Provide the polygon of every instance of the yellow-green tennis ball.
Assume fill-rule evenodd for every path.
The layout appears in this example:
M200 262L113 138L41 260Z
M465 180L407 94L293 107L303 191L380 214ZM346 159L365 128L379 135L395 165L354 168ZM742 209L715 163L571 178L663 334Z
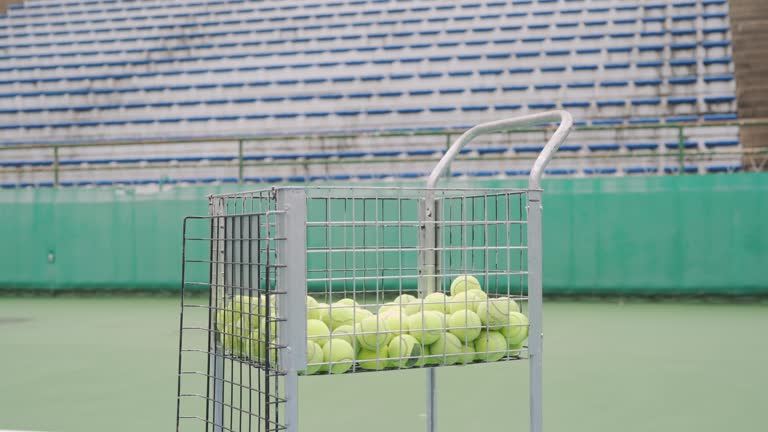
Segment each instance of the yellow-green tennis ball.
M401 306L407 304L417 301L417 299L415 296L408 294L402 294L394 299L392 303L397 304Z
M329 341L331 332L327 325L319 320L307 320L307 340L317 343L322 347Z
M481 290L482 288L478 279L471 275L458 275L452 282L450 288L451 296L454 296L459 293L472 290Z
M317 311L319 318L316 318L322 321L328 326L330 327L330 319L329 315L330 311L330 306L326 303L319 302L315 308Z
M400 311L400 305L392 302L383 305L379 307L378 312L379 315L381 315L392 312L396 312L399 313Z
M372 370L384 370L389 364L388 346L384 345L378 348L378 352L375 350L369 350L363 349L357 356L358 364L361 369Z
M272 317L270 318L269 322L270 326L267 326L267 319L268 318L264 317L260 319L260 323L258 327L258 331L262 338L267 338L267 328L269 328L269 338L271 339L277 337L277 319Z
M500 332L494 331L482 331L474 343L474 347L476 352L476 359L489 362L494 362L499 360L507 354L508 348L507 340Z
M231 302L231 310L245 322L250 321L252 326L258 325L260 318L267 316L267 308L271 317L276 317L276 305L275 307L276 296L272 296L269 303L265 295L254 296L250 297L246 295L241 296L234 296Z
M516 302L510 298L506 297L500 297L498 298L492 298L480 303L477 308L477 312L482 322L486 325L492 328L498 328L509 324L509 317L511 312L518 312L519 308Z
M476 313L467 309L455 312L448 317L447 323L448 331L456 336L464 344L468 344L476 339L479 335L482 329L482 323Z
M334 329L344 325L353 325L360 322L365 318L370 316L371 312L361 308L350 306L334 304L329 311L329 316L330 328Z
M423 299L422 306L423 310L439 312L445 314L447 313L449 304L451 299L440 292L435 292L428 295Z
M246 327L243 327L236 323L232 328L232 332L226 336L225 343L225 348L229 349L232 355L246 357L248 354L249 341L251 340L251 335L250 328Z
M431 358L431 352L429 346L426 346L422 345L421 348L422 352L422 356L419 359L414 366L415 367L422 367L428 364L430 364Z
M397 297L392 303L398 304L401 308L407 315L411 315L419 311L421 307L421 305L416 297L412 295L406 294Z
M487 300L487 295L482 290L473 290L461 292L452 297L449 306L449 312L454 313L458 311L466 309L476 312L480 304Z
M361 307L356 309L356 314L355 319L357 323L361 323L363 319L376 315L374 313L364 308Z
M357 346L354 327L350 325L343 325L333 330L331 334L331 338L339 338L345 340L357 350L359 350L359 346Z
M390 310L379 316L386 321L389 332L392 337L397 336L401 334L408 333L409 329L408 324L408 319L409 317L398 308L397 310Z
M475 356L476 354L474 348L472 344L462 346L463 354L464 355L460 356L460 360L458 363L466 364L471 363L475 360Z
M359 307L359 305L354 299L348 298L344 298L334 303L335 306L344 306L355 307Z
M373 315L362 320L355 328L357 336L357 340L361 347L368 350L375 351L378 347L386 345L390 337L386 321L378 316Z
M501 327L499 331L504 335L507 341L508 345L515 345L521 343L528 337L529 323L528 317L519 312L511 312L509 315L509 324Z
M307 296L306 300L307 312L307 319L317 319L317 320L321 319L320 309L318 308L319 304L313 297Z
M334 338L329 341L323 348L324 361L328 363L330 372L334 374L339 374L347 372L354 365L354 349L349 343L342 339L338 339Z
M250 345L250 356L251 360L257 362L261 363L266 361L267 356L267 352L269 345L266 340L260 339L255 339ZM274 354L271 354L271 357L274 357Z
M523 347L523 343L522 342L518 344L508 345L509 355L511 357L520 357L522 354Z
M463 355L463 345L457 336L451 333L442 333L438 340L429 346L432 357L430 364L452 365L460 361Z
M418 363L422 354L422 347L416 339L409 335L401 335L396 337L389 343L388 347L389 355L392 360L393 367L408 368L412 367Z
M420 343L427 345L434 343L445 330L445 315L439 312L431 311L422 311L409 316L408 319L408 334L414 337Z
M324 360L324 356L323 352L322 347L316 343L312 341L307 341L307 368L305 372L308 376L319 371L321 367Z

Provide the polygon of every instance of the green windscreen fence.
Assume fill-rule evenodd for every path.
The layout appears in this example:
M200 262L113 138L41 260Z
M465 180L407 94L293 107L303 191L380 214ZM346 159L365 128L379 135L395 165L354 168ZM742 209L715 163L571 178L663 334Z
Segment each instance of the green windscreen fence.
M692 295L705 294L768 295L768 174L750 173L733 175L559 179L544 181L544 289L547 294ZM0 191L0 240L0 288L37 290L116 289L178 289L180 283L182 223L184 216L207 214L207 194L253 189L254 185L225 185L127 189L33 189ZM470 184L477 187L524 188L522 181L490 180Z

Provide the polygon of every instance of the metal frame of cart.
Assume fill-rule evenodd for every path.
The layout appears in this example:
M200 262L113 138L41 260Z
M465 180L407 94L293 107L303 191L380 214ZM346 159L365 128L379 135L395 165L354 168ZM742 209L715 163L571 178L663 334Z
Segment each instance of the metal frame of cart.
M389 292L403 292L405 286L425 296L438 290L447 276L467 269L485 273L485 280L494 280L494 291L505 284L508 295L513 277L526 278L527 308L530 320L527 353L530 364L530 431L542 432L542 237L541 177L545 168L570 131L573 119L566 111L552 111L476 125L456 140L431 173L425 188L351 188L279 187L253 192L209 196L209 216L185 218L182 276L182 303L177 414L177 430L184 430L187 423L198 422L206 431L273 430L299 431L298 387L302 371L307 370L307 293L311 284L325 285L329 299L340 289L362 297L375 296L377 304ZM555 121L560 123L532 167L527 189L513 191L441 188L436 185L460 150L476 137L521 126ZM436 432L436 368L423 365L426 373L427 432ZM526 209L518 217L527 230L512 242L496 225L511 219L509 203L514 200ZM208 290L208 304L186 304L184 293L194 287ZM201 329L208 336L204 348L185 346L185 334ZM527 263L514 268L508 263L511 249L518 243L527 256ZM207 315L207 324L191 325L185 322L185 313L199 311ZM190 399L201 399L200 413L188 413L183 403ZM185 358L195 355L202 356L199 370L189 370ZM248 306L227 309L224 304L235 295ZM341 206L345 212L341 222L332 222L331 213ZM236 325L221 317L227 313L237 314ZM479 240L467 241L467 232L478 233ZM448 240L455 225L457 234L458 240ZM400 256L400 267L391 264L395 256ZM195 224L206 227L193 234ZM396 236L398 245L385 244ZM323 247L308 247L308 240ZM476 210L481 216L465 217ZM383 217L389 224L378 222Z

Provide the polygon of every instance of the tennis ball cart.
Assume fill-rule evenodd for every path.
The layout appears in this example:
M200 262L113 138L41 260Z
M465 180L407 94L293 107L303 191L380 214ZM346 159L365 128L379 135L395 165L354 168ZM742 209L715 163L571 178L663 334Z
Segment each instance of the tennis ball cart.
M454 142L429 175L426 187L279 186L262 190L209 196L209 214L184 219L176 431L300 431L299 421L299 384L304 379L332 379L340 374L373 373L422 368L426 376L426 432L437 431L436 368L504 361L529 361L530 431L542 431L542 194L540 180L545 168L572 128L572 118L566 111L551 111L481 124L466 131ZM436 185L461 150L476 137L525 126L553 122L559 123L531 168L526 189L470 188L443 188Z

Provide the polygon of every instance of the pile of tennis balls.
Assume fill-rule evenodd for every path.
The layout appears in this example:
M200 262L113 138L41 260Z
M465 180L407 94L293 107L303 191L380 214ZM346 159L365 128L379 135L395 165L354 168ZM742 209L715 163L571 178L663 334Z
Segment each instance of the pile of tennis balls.
M354 368L368 370L397 369L435 365L450 365L477 362L491 362L520 355L528 335L528 319L514 300L507 297L488 297L475 277L470 275L460 275L451 282L450 297L441 292L434 292L421 299L406 293L383 305L374 313L347 297L332 304L319 303L313 297L307 297L307 368L304 374L327 373L344 373ZM264 320L245 326L235 320L216 320L223 323L224 347L234 355L257 361L275 361L273 351L266 348L266 333L270 333L270 340L276 336L274 324L267 330ZM242 311L242 304L227 312L234 316ZM259 315L265 315L267 302L260 302Z

